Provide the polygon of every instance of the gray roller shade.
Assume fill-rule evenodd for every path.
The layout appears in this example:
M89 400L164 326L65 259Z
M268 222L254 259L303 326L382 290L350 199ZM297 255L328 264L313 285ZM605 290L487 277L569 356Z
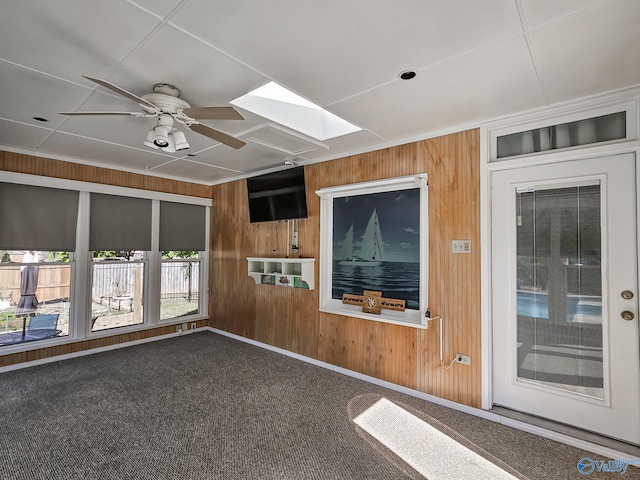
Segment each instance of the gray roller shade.
M159 248L162 251L175 250L183 250L204 251L206 248L206 206L160 201L160 219Z
M90 220L90 251L111 250L139 250L146 251L151 250L151 214L152 204L151 200L120 196L91 193Z
M44 187L6 183L0 183L0 249L11 250L75 251L79 192L75 191Z

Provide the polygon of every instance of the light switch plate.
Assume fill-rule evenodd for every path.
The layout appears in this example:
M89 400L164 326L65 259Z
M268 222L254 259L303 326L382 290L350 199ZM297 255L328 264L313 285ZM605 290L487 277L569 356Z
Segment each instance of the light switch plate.
M471 254L471 240L452 240L452 245L451 249L452 253L457 254Z

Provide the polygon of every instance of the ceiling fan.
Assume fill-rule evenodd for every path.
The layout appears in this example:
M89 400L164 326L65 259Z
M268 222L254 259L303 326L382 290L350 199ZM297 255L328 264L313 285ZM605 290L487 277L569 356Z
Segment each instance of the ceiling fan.
M94 111L84 112L58 112L64 115L128 115L138 117L157 117L157 123L148 133L144 145L155 149L159 149L171 153L189 148L184 133L174 127L174 123L178 122L189 129L236 149L243 147L247 143L197 121L204 119L227 120L244 120L243 116L233 107L199 107L193 108L186 102L179 98L181 92L175 86L163 83L158 83L153 86L153 93L146 94L140 97L105 80L84 76L86 78L106 88L138 103L143 111L139 112Z

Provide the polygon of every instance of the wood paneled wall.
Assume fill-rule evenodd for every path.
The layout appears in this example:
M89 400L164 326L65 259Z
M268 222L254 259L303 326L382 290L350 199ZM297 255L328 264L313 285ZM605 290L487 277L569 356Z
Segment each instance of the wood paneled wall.
M2 178L2 171L44 176L72 180L148 190L206 198L211 198L211 187L204 185L155 177L99 167L81 165L63 161L54 160L33 156L0 151L0 182ZM0 367L11 365L18 363L72 353L89 349L108 346L171 333L175 333L176 325L172 325L124 334L118 334L116 330L112 336L81 341L53 347L6 355L0 355ZM208 320L197 321L198 327L202 327L208 325Z
M472 356L471 367L455 364L449 371L441 368L438 351L439 327L435 321L425 330L318 312L319 290L309 291L256 284L247 274L246 256L282 256L286 250L286 224L250 224L248 220L246 181L237 181L212 187L0 151L0 170L173 193L214 199L212 213L210 279L210 325L220 329L414 389L473 406L480 407L480 284L479 131L464 132L305 167L309 219L299 221L301 255L319 259L319 198L314 192L320 188L426 172L429 177L429 220L430 242L429 295L431 312L444 318L444 359L447 364L456 352ZM1 366L130 341L173 332L175 327L161 327L136 333L106 337L0 357ZM450 246L453 239L469 239L472 243L471 255L452 255ZM316 286L320 282L316 262Z
M0 151L0 171L5 171L87 182L177 194L198 197L211 198L211 187L205 185L156 177L100 167L82 165L63 161L48 159L40 157Z
M429 304L431 312L444 318L444 360L447 365L457 352L472 356L472 366L457 364L447 371L441 367L439 353L439 323L433 321L426 330L319 312L319 290L309 291L256 284L247 274L247 256L283 256L286 251L286 224L263 223L249 224L246 181L237 181L212 187L213 200L210 290L210 324L217 328L391 382L478 408L481 402L480 335L480 217L479 130L472 130L369 153L306 166L305 171L309 218L299 222L299 239L302 256L319 258L319 219L320 199L314 192L320 188L426 172L429 178ZM451 254L452 239L470 239L472 244L471 254ZM320 284L316 262L316 285Z

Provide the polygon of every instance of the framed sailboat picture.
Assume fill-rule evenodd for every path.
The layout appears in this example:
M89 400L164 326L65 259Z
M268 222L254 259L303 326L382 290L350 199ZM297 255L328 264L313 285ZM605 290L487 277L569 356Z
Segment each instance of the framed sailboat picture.
M424 314L427 308L427 270L428 186L426 174L327 188L318 191L321 203L320 310L329 312L390 322L420 326L424 325ZM382 311L379 316L364 313L356 306L342 304L343 295L361 295L365 291L379 291L387 298L402 299L407 303L405 311Z

